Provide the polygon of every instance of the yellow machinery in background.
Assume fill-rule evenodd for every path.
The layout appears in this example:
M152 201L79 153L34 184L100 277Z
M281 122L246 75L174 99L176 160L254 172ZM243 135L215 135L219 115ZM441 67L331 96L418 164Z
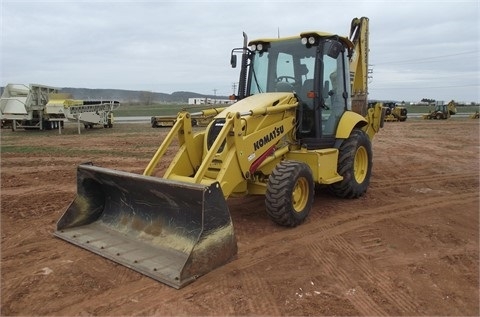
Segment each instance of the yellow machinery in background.
M323 32L306 32L286 38L265 38L248 42L245 33L243 47L231 50L231 66L237 67L237 54L241 54L240 73L237 102L219 112L203 131L194 133L192 122L195 116L185 111L179 113L172 128L141 175L84 164L77 168L77 196L57 223L55 235L59 237L176 288L181 287L232 259L237 253L236 239L226 199L231 196L264 195L267 215L277 224L288 227L298 226L306 219L312 207L315 185L323 185L338 197L355 198L364 195L368 188L372 171L372 140L385 120L381 103L367 110L368 18L353 18L349 37ZM169 149L177 154L164 172L156 169Z
M100 125L106 128L112 128L114 121L114 110L118 108L120 105L119 101L109 100L75 100L71 94L67 93L54 93L49 95L49 102L46 104L44 112L48 117L50 121L55 121L62 122L66 120L83 124L85 128L92 128L97 125Z
M192 121L192 125L195 126L206 127L214 118L218 114L226 108L222 107L220 108L210 108L201 110L191 114ZM152 128L169 127L173 127L173 126L177 120L177 116L151 116L151 124Z
M384 106L386 110L385 115L385 121L388 122L393 122L398 121L403 122L407 120L408 116L407 117L408 112L406 107L401 106L397 106L396 103L392 102L383 102Z
M423 119L429 119L444 120L449 118L457 113L456 103L452 100L447 104L446 105L442 102L436 104L434 110L428 113L429 114L424 114L422 115Z

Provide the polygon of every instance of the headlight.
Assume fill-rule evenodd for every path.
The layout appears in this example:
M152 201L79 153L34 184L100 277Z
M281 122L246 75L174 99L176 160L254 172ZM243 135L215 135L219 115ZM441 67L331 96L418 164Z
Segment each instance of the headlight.
M250 50L254 52L263 52L267 51L269 47L269 43L267 42L256 42L251 44L250 45Z
M314 45L316 42L316 38L314 36L310 36L308 37L302 37L301 39L301 43L304 45Z

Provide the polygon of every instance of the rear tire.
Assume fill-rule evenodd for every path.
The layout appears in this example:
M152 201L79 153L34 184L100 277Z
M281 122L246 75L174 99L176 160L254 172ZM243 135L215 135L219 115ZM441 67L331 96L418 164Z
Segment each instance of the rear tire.
M372 151L370 139L363 130L358 129L354 129L351 133L349 138L343 142L339 149L338 170L339 174L344 177L341 182L335 183L329 186L329 188L336 196L344 198L357 198L365 194L369 186L372 169Z
M309 213L313 203L314 193L314 183L311 170L307 164L295 161L282 161L274 169L268 180L265 203L268 216L276 223L283 226L294 227L300 224L305 220Z

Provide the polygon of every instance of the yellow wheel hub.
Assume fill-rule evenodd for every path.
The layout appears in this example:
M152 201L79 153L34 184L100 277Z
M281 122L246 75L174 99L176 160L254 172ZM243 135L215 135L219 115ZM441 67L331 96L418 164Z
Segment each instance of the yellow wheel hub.
M354 163L354 176L356 181L360 184L365 180L368 168L368 156L367 151L365 147L361 146L357 150L355 154Z
M309 189L309 185L307 179L302 177L298 179L295 185L292 195L292 203L294 210L298 213L303 211L306 206L308 201Z

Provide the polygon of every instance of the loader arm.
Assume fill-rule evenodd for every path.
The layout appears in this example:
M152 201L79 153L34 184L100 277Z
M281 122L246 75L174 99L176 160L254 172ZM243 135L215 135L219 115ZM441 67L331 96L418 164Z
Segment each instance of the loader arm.
M201 159L196 152L188 151L188 149L194 149L193 142L194 142L192 124L190 114L184 111L178 114L176 122L167 135L145 169L143 173L144 176L152 176L153 173L159 162L171 145L176 136L178 137L180 147L187 150L188 158L188 165L193 169L198 166Z
M225 139L227 143L226 149L234 149L232 136L239 133L238 128L240 130L239 115L234 113L229 113L223 126L217 137L207 153L202 157L202 152L205 132L197 134L194 138L199 142L184 142L183 133L179 133L180 148L164 174L163 178L189 183L193 183L209 185L219 180L223 191L229 193L225 189L225 181L220 177L214 178L206 176L208 170L216 165L214 160ZM227 169L236 174L230 177L238 181L243 178L238 167L238 162L235 161L236 157L233 151L229 151L226 162L219 167L223 175ZM189 127L189 116L184 116L183 125ZM192 155L195 155L194 160L191 160Z
M284 93L270 96L253 96L240 101L237 106L226 110L220 117L221 128L209 148L206 144L207 134L211 129L211 125L205 131L193 135L191 124L191 116L187 113L179 113L176 123L158 149L145 170L143 175L151 175L177 135L179 142L179 149L164 174L162 178L188 183L202 184L208 186L218 181L226 199L233 191L246 190L247 182L253 172L269 157L277 143L294 129L295 121L294 112L298 104L293 95ZM267 106L261 107L246 111L241 111L242 104L250 104L252 100L264 102L268 99ZM253 121L255 129L249 130L247 126ZM275 99L280 97L280 101L273 106Z

